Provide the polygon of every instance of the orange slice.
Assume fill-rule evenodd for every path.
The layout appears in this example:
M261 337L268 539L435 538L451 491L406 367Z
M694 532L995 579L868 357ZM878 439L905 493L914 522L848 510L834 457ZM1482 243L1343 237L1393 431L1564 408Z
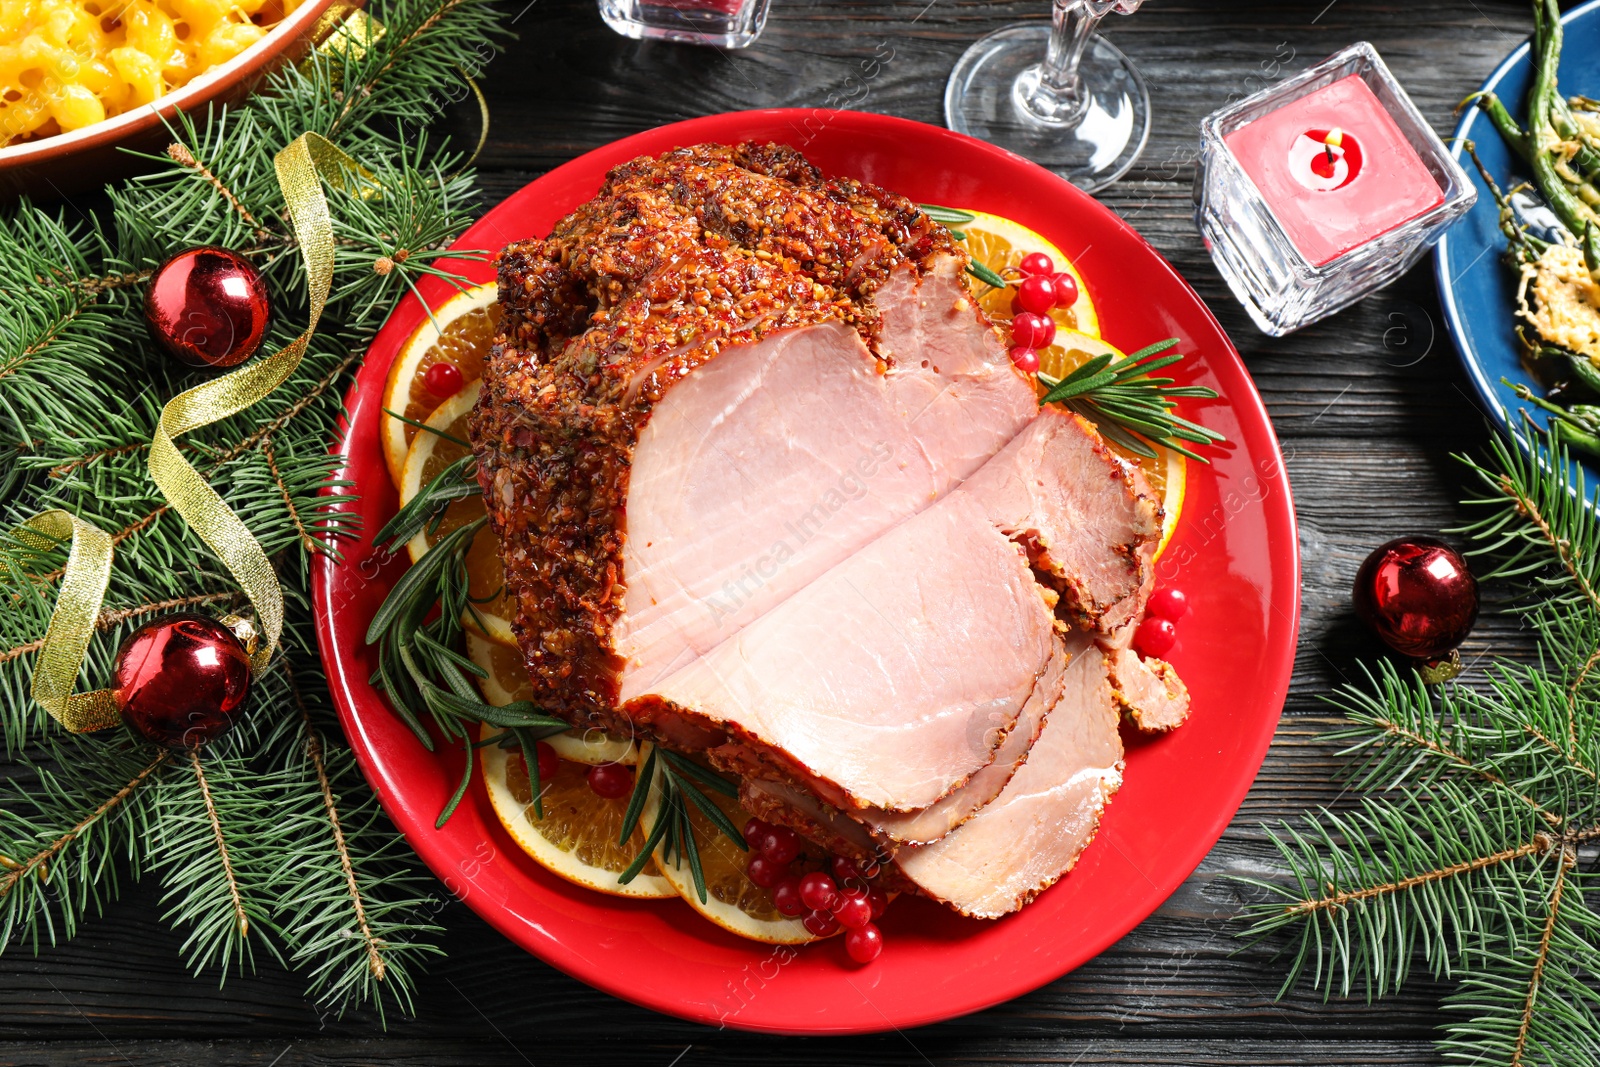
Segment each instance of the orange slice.
M541 783L543 818L536 816L529 776L521 751L490 745L481 750L482 774L491 803L502 824L523 850L544 868L575 884L609 894L636 898L667 899L678 895L675 886L656 871L652 860L629 884L616 881L646 842L641 831L634 834L626 848L617 843L630 797L612 800L600 797L588 785L585 766L562 761L557 774ZM485 724L482 736L491 736L495 729Z
M538 703L519 649L496 643L470 632L466 636L467 653L472 662L487 672L487 677L475 679L487 702L497 707L521 701ZM579 732L575 730L545 738L561 759L589 765L609 763L638 764L638 745L629 739L615 737L597 729Z
M1007 268L1016 268L1025 255L1041 251L1053 259L1057 271L1069 273L1078 284L1078 300L1070 308L1054 308L1051 313L1059 329L1070 330L1094 336L1099 334L1098 316L1085 280L1076 267L1060 249L1032 230L1011 220L983 212L968 211L976 216L975 222L959 227L965 235L965 245L972 258L998 273L1005 274ZM997 322L1010 320L1013 315L1011 304L1014 288L992 290L979 300L982 307Z
M418 431L408 450L400 482L400 501L404 507L436 476L471 451L463 444L467 438L466 421L479 393L481 383L475 380L435 409L423 422L438 433ZM466 612L463 624L496 642L514 647L517 643L509 622L515 610L507 595L497 538L487 526L476 534L467 556L469 591L475 610ZM450 502L437 529L420 531L406 546L413 563L421 559L435 540L486 515L482 498L477 494Z
M458 369L465 384L479 379L498 322L497 285L486 284L455 294L411 335L391 366L383 395L383 408L420 422L443 399L429 391L425 383L425 374L435 363L448 362ZM399 486L408 449L419 430L385 413L380 418L380 438L391 479Z
M1162 537L1156 553L1158 559L1173 534L1181 514L1185 497L1187 460L1183 455L1159 445L1152 446L1158 455L1154 459L1137 455L1107 440L1107 446L1115 453L1139 467L1154 491L1163 499L1164 517ZM1081 332L1058 329L1055 344L1040 354L1040 372L1058 380L1096 356L1109 353L1120 359L1126 354L1102 339Z
M728 931L751 940L772 944L801 944L819 939L805 928L800 918L788 918L776 910L770 891L751 883L745 869L751 854L734 843L691 803L687 804L706 888L706 901L700 901L689 864L681 857L669 860L664 843L658 846L654 858L657 870L692 909ZM707 788L701 792L718 806L738 828L752 817L737 801ZM660 769L645 805L640 824L641 833L653 826L660 811Z

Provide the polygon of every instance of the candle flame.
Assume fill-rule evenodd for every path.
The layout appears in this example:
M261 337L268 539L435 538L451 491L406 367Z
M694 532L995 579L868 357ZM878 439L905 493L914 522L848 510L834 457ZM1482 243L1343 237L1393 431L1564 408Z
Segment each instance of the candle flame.
M1340 127L1335 127L1327 133L1324 139L1324 143L1331 148L1337 148L1342 147L1344 136L1344 132Z

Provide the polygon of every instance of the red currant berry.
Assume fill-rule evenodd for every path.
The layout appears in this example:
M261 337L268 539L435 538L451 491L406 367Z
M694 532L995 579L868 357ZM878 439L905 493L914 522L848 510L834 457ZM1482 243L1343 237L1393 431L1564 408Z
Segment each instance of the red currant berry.
M806 905L800 895L798 878L791 875L778 882L772 889L772 897L775 908L783 915L792 918L806 914L811 910Z
M1019 268L1024 275L1048 277L1054 273L1054 264L1052 258L1041 252L1035 252L1027 255L1020 261Z
M618 799L631 793L634 783L632 772L625 766L615 763L595 765L588 773L587 780L592 791L605 799Z
M845 936L845 951L854 962L863 964L871 962L881 954L883 947L883 938L881 932L874 924L869 923L858 928L849 930Z
M1056 325L1053 319L1044 315L1026 311L1016 315L1012 321L1014 346L1033 349L1041 349L1046 347L1053 341L1056 331Z
M834 879L839 886L848 888L854 885L865 884L857 862L847 857L837 855L832 857L830 864Z
M559 759L554 749L550 744L541 741L536 744L538 771L542 783L547 782L559 772Z
M428 392L437 397L449 397L460 391L464 383L464 379L460 369L451 363L442 361L431 365L424 374L424 385Z
M1152 616L1147 616L1139 625L1135 633L1134 642L1140 652L1146 656L1160 657L1166 654L1173 646L1176 640L1176 629L1169 619Z
M833 879L826 872L814 871L804 875L800 880L799 887L801 896L808 907L821 911L830 911L838 896L838 889Z
M1038 314L1046 314L1056 305L1057 295L1052 277L1045 275L1031 275L1023 279L1017 287L1016 303L1024 310Z
M1175 622L1182 618L1188 608L1187 597L1181 590L1173 587L1164 587L1155 591L1150 597L1147 610L1155 616Z
M770 824L758 818L750 818L743 828L743 836L746 843L750 848L759 850L761 842L764 836L771 828Z
M1052 276L1056 307L1065 308L1073 306L1077 302L1079 295L1079 288L1075 278L1070 274L1063 271Z
M818 937L827 937L839 931L839 923L828 910L813 910L803 919L803 924L807 931Z
M883 916L889 901L888 895L882 890L876 887L869 887L867 897L871 911L871 917L874 922Z
M778 865L785 866L791 863L799 856L801 849L800 839L793 830L779 826L769 826L756 845L762 855Z
M843 892L832 910L835 917L841 925L849 929L854 929L866 926L872 919L871 907L866 889L848 889Z
M777 863L763 855L756 855L750 859L747 865L747 874L754 884L762 888L774 888L787 874L785 865Z
M1031 348L1015 347L1010 350L1010 357L1015 366L1026 374L1036 374L1040 366L1037 352Z

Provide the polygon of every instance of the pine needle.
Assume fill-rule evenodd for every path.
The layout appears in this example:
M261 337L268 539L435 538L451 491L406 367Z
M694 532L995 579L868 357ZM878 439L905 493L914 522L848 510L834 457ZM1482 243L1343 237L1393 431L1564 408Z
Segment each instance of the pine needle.
M1438 1047L1451 1060L1484 1064L1596 1067L1600 1051L1600 916L1589 907L1597 877L1579 867L1579 854L1600 839L1600 700L1594 666L1600 641L1600 521L1581 474L1565 453L1514 423L1490 445L1486 460L1462 459L1482 490L1469 504L1478 516L1462 533L1472 540L1472 553L1520 595L1514 608L1539 639L1538 661L1494 660L1476 680L1425 686L1415 672L1384 663L1361 684L1343 688L1330 699L1345 715L1351 786L1362 794L1353 812L1318 811L1269 831L1288 878L1249 881L1268 897L1250 909L1247 936L1279 940L1290 960L1284 990L1303 977L1328 994L1386 996L1401 988L1418 960L1434 977L1455 981Z
M0 727L11 764L0 794L0 946L61 940L117 895L122 880L153 869L162 880L166 919L183 932L189 965L225 976L261 950L299 970L316 1002L338 1012L366 1005L410 1011L417 964L438 951L434 885L384 818L340 736L316 659L308 587L310 562L358 530L348 511L330 509L336 460L327 452L343 414L341 401L372 337L398 299L437 267L476 209L474 182L458 155L424 135L464 76L479 75L504 33L503 13L487 0L374 0L369 10L388 30L359 60L313 54L273 74L266 89L238 106L172 120L169 150L150 156L154 171L107 189L109 209L80 220L24 202L0 212L0 530L45 508L63 507L115 535L118 558L79 688L104 687L115 651L133 628L160 612L184 608L221 611L240 595L222 563L167 506L147 476L147 449L163 403L204 376L174 364L150 341L141 313L145 284L167 255L202 243L236 248L260 270L274 301L266 347L287 344L308 317L306 280L273 168L274 152L306 130L322 133L371 169L379 196L329 196L337 244L333 292L301 367L276 392L246 411L186 436L183 448L275 560L288 599L284 654L256 684L243 725L193 756L169 756L124 731L66 737L30 698L31 676L65 554L0 541Z

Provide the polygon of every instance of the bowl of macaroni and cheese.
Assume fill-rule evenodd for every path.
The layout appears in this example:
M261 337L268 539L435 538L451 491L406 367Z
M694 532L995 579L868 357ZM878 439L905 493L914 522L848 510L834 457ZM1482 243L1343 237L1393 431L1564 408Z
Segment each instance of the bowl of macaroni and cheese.
M141 158L119 149L158 150L172 137L163 125L176 114L242 99L283 63L301 59L314 41L330 34L358 4L349 0L0 0L0 198L22 194L45 198L99 184L140 168Z

